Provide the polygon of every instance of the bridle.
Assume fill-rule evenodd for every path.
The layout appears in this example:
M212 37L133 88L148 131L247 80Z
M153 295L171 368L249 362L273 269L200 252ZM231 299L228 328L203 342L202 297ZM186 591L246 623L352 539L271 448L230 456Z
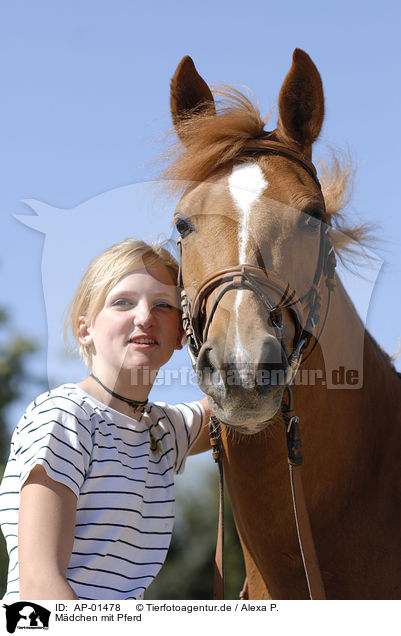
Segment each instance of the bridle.
M304 360L312 353L318 342L328 315L331 294L334 288L335 256L328 235L329 229L323 195L321 193L324 210L324 218L321 223L319 253L315 272L310 290L300 298L287 286L272 273L257 265L242 263L214 271L203 283L190 303L183 282L183 267L182 238L178 237L179 257L179 267L178 282L181 292L182 320L192 362L195 367L201 347L206 340L217 308L224 295L231 290L250 290L258 297L265 309L279 341L283 330L282 309L288 310L295 327L292 351L287 358L290 374L287 379L286 396L282 403L282 413L286 429L289 471L294 511L299 543L309 590L310 598L326 598L320 573L304 497L301 473L302 457L299 421L293 410L290 385L304 356ZM220 440L220 421L212 415L210 426L210 436L214 459L218 463L220 475L220 502L218 543L216 551L215 584L215 598L224 598L224 566L222 545L224 533L223 482L222 446ZM297 151L267 137L248 141L242 154L275 154L294 160L304 168L322 191L315 167L308 157ZM328 292L326 310L320 331L305 358L305 354L310 344L313 331L319 322L322 300L319 290L321 280L324 275ZM214 291L215 297L207 313L207 301ZM306 320L303 317L305 306L307 310ZM274 298L281 298L277 303L272 298L272 293Z
M192 361L195 365L201 346L206 340L216 310L223 296L230 290L248 289L254 292L266 309L277 335L281 341L280 333L282 329L282 310L287 309L293 319L295 330L292 352L289 357L290 366L309 346L313 330L320 320L321 298L319 291L319 286L322 276L326 276L326 285L328 289L327 316L331 293L334 288L334 273L336 262L333 248L328 237L329 226L327 222L323 196L324 215L320 227L320 242L318 258L315 272L310 290L300 298L274 275L258 265L248 264L233 265L217 270L207 278L199 288L190 303L183 283L182 250L182 237L178 238L177 243L179 250L179 265L178 284L181 292L182 321ZM273 153L282 155L297 161L309 172L321 192L321 188L314 165L306 156L277 142L264 138L250 141L245 150L251 153ZM209 311L206 317L206 303L211 293L220 288ZM267 290L272 291L281 298L278 303L273 301ZM302 305L307 305L308 312L305 322L302 317Z

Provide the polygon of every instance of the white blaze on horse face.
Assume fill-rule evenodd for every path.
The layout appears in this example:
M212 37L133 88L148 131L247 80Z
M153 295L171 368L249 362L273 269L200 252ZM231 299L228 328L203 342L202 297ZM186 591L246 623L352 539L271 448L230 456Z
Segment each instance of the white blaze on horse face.
M237 208L240 214L238 226L239 263L246 263L246 250L249 234L249 222L250 212L253 205L268 186L264 174L259 165L253 162L247 162L233 167L232 173L229 178L229 185L230 193Z
M247 263L247 247L249 242L250 222L250 213L253 206L267 187L269 185L259 165L253 162L247 162L233 167L232 172L228 180L230 193L237 209L239 213L238 228L238 263ZM237 362L248 362L249 358L245 353L241 343L239 331L239 308L243 298L243 290L237 292L235 304L236 336L236 341L235 346Z

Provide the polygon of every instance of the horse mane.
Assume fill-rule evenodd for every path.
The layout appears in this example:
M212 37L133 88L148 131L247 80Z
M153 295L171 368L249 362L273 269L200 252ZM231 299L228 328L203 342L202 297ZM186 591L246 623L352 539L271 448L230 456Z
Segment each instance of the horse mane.
M238 90L225 85L219 85L213 88L213 93L216 98L216 110L206 103L193 114L189 111L187 116L175 125L175 131L180 139L185 139L185 147L181 141L172 145L164 157L170 163L162 175L168 190L174 194L180 193L191 183L204 181L223 170L226 166L245 157L244 148L249 140L258 138L265 132L264 127L272 112L262 120L257 102ZM337 253L343 261L356 251L355 247L370 241L371 228L367 224L353 225L347 224L343 210L351 199L353 180L355 171L351 157L332 150L330 161L318 161L317 165L329 223L332 227L331 239Z
M262 134L265 123L261 118L256 101L251 101L246 95L235 89L224 85L220 85L213 90L214 96L220 98L216 105L216 114L210 105L205 104L192 115L190 110L186 117L182 119L176 124L175 129L180 139L185 138L186 142L185 148L181 142L172 146L166 157L171 163L162 176L170 181L169 188L174 192L180 191L190 183L205 181L213 174L217 173L228 164L243 156L243 148L248 140L257 138Z

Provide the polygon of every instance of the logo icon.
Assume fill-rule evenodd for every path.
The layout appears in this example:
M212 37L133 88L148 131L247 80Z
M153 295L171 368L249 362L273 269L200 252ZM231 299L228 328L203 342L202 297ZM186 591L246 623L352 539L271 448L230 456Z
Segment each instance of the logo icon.
M4 604L3 606L6 610L6 626L9 633L13 634L17 628L20 629L48 629L49 619L51 612L45 608L37 604L30 602L25 602L21 601L8 605Z

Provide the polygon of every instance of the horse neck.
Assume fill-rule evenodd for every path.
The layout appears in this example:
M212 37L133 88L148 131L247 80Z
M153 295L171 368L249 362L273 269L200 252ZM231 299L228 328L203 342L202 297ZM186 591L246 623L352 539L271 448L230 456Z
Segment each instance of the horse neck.
M400 401L401 381L391 364L390 359L374 340L365 327L341 282L337 279L326 324L320 338L320 347L305 362L300 371L306 370L306 381L311 391L297 391L299 403L309 402L312 392L314 401L322 405L331 398L340 402L344 400L343 410L348 403L353 405L353 417L357 412L370 414L367 419L371 422L373 413L379 413L386 404L386 413L393 412L396 419L400 423ZM322 313L325 306L327 298L323 300ZM300 385L305 378L301 378Z
M300 420L304 453L309 466L315 465L315 473L326 464L331 466L331 478L335 481L337 470L343 482L348 472L353 472L353 464L368 462L379 438L383 436L383 426L390 442L389 449L401 449L401 437L399 433L401 422L401 379L391 366L389 360L366 330L341 282L337 281L325 327L320 339L321 344L301 366L292 384L293 407ZM227 436L228 454L232 459L230 470L239 475L250 472L257 466L263 481L273 484L276 476L286 470L285 439L284 426L278 417L264 432L256 436ZM319 491L319 485L314 484L314 492ZM323 494L325 486L324 482L320 481ZM279 489L275 492L280 496Z
M330 468L330 483L338 486L331 502L332 510L343 505L342 497L349 497L349 491L366 493L366 476L375 472L373 466L385 476L389 466L401 451L401 437L399 433L401 425L401 380L384 353L366 330L342 284L338 280L326 325L321 338L321 346L305 363L308 385L296 385L293 392L294 408L300 419L305 462L304 470L307 487L314 489L316 506L324 505L323 501L327 494L327 485L323 480L312 486L313 480ZM313 377L320 374L325 380L325 384L313 384Z
M341 527L353 527L363 519L362 529L383 534L383 527L376 528L378 512L384 517L394 518L394 510L388 510L381 494L388 484L396 482L401 446L399 431L401 424L401 382L384 355L365 329L342 285L337 283L326 325L321 339L322 347L317 347L298 372L301 382L295 380L292 388L294 409L300 419L303 457L303 482L320 560L336 571L335 559L353 561L356 551L361 550L361 563L367 548L360 533L360 545L350 547ZM278 417L264 432L254 436L224 436L226 476L237 525L245 551L248 575L256 570L257 575L250 591L251 598L302 598L305 591L305 580L300 562L290 497L284 426ZM328 384L318 383L324 371L327 377L334 372L344 375L343 387L339 383L342 377L331 377ZM343 592L331 588L327 591L336 599ZM352 590L358 599L363 592Z

